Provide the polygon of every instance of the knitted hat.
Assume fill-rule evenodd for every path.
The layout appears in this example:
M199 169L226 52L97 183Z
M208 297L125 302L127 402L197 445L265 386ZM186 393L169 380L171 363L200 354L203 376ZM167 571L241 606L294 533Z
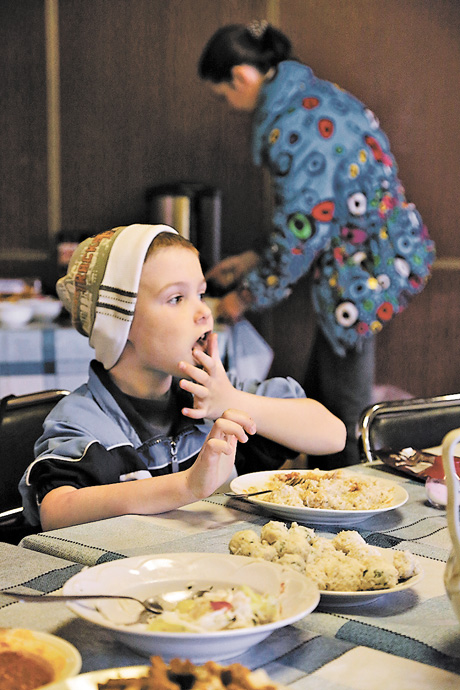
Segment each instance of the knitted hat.
M108 370L116 364L126 344L134 314L142 268L148 250L154 238L161 232L178 233L172 228L165 225L151 225L135 224L109 230L84 240L74 252L69 263L68 273L57 282L56 288L60 299L71 315L73 326L82 334L89 337L90 346L95 349L95 357Z

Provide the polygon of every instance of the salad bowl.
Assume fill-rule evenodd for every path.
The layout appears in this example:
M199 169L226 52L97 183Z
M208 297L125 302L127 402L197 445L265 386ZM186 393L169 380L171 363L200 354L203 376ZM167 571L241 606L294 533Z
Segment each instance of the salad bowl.
M153 628L148 621L139 621L139 603L120 600L73 601L66 604L72 611L89 622L107 629L121 642L141 655L161 655L166 661L176 657L187 658L195 664L210 660L217 661L238 656L267 637L275 630L299 620L316 608L320 597L316 584L296 571L268 562L242 556L212 553L168 553L142 556L118 560L85 569L68 580L63 587L63 596L96 593L132 595L137 598L157 597L163 600L182 599L184 592L204 590L214 587L222 589L248 588L261 595L270 595L279 602L280 614L270 622L254 625L251 616L242 627L193 631L169 631Z

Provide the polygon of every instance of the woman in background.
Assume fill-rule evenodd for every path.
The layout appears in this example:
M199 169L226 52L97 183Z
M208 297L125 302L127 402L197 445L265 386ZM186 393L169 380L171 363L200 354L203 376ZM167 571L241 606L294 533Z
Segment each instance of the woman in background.
M403 310L411 297L425 288L434 258L434 246L415 206L407 202L388 140L372 112L361 102L332 83L315 77L311 69L293 58L289 38L263 20L247 25L222 26L209 40L200 59L198 72L215 94L225 99L231 108L252 113L252 156L254 164L267 167L272 177L275 201L272 234L262 252L249 251L224 259L208 273L207 280L227 291L219 304L219 317L233 323L247 311L271 307L290 295L293 284L308 272L312 272L312 299L318 322L304 382L306 393L320 401L346 423L349 438L344 452L310 462L326 469L360 462L356 431L361 412L371 403L375 364L375 336L392 317Z

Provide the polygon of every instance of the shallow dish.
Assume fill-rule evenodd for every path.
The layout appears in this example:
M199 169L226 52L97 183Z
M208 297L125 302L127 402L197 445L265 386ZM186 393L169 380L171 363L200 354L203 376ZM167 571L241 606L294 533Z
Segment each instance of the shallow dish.
M145 677L151 666L143 665L141 666L135 666L107 669L84 673L74 678L47 685L45 690L98 690L99 685L113 679L135 679ZM278 688L278 690L283 690L283 687L274 681L270 680L270 688ZM260 672L256 671L254 675Z
M245 499L266 512L289 520L311 525L320 524L339 524L345 526L356 524L376 515L398 508L405 504L408 499L408 494L404 487L390 480L378 478L380 482L394 489L394 499L391 505L382 508L365 510L339 510L290 506L272 503L264 500L264 495L249 497ZM271 476L285 474L292 474L293 470L278 470L257 472L239 476L231 481L230 487L233 492L238 494L251 491L263 490ZM309 471L295 470L296 474L302 475ZM356 475L361 478L366 475Z
M176 554L149 555L119 560L92 567L82 571L68 580L63 587L63 594L71 595L98 593L132 595L142 600L148 597L184 590L191 586L204 588L212 584L223 586L247 585L260 592L267 593L277 596L282 608L281 618L272 623L252 627L205 633L166 632L148 631L145 624L123 624L114 622L126 608L126 604L120 601L100 602L68 602L68 607L78 615L95 624L110 630L116 638L138 653L146 655L160 655L167 661L175 657L190 659L193 663L202 663L209 660L219 661L237 656L264 639L275 630L301 619L313 610L319 604L319 591L313 582L299 573L276 564L242 556L206 553L180 553Z
M355 592L348 592L328 591L320 590L321 599L320 600L320 608L333 608L354 606L369 603L374 600L386 595L412 588L423 578L423 572L421 571L410 578L399 583L395 586L387 589L359 591Z
M0 628L0 654L4 652L13 652L37 658L50 666L54 674L54 681L62 681L77 674L80 670L82 661L80 654L74 646L60 637L40 631L16 628Z
M46 685L46 690L98 690L98 683L103 683L113 678L140 678L144 676L148 673L149 666L144 665L140 666L135 666L107 669L84 673L77 676Z

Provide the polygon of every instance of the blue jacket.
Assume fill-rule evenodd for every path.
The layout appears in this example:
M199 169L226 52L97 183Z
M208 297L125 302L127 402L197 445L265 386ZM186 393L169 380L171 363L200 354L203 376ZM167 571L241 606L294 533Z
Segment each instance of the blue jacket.
M192 465L201 449L213 423L209 420L191 420L180 413L181 407L193 405L190 395L178 387L178 381L173 380L171 417L174 421L172 431L167 435L158 430L152 421L148 422L135 410L129 399L113 383L104 368L97 362L92 362L88 382L61 400L45 419L44 432L35 445L35 460L27 469L18 486L23 500L25 520L31 525L39 524L39 506L46 493L59 486L65 485L77 488L141 479L186 469ZM240 474L263 469L277 469L286 459L297 456L295 452L257 435L244 444L238 444L235 467ZM293 379L273 378L260 383L256 381L234 382L235 387L256 394L282 398L305 398L304 390Z
M313 302L320 326L337 354L344 356L349 349L359 348L360 342L378 332L396 314L403 310L412 296L420 292L426 284L434 258L434 246L415 206L407 202L388 140L371 111L355 98L331 83L317 78L309 67L287 60L279 65L275 77L264 85L254 114L253 133L253 159L256 164L266 166L271 174L275 190L274 232L258 266L248 274L241 287L256 309L271 306L290 294L292 284L309 271L313 271Z

